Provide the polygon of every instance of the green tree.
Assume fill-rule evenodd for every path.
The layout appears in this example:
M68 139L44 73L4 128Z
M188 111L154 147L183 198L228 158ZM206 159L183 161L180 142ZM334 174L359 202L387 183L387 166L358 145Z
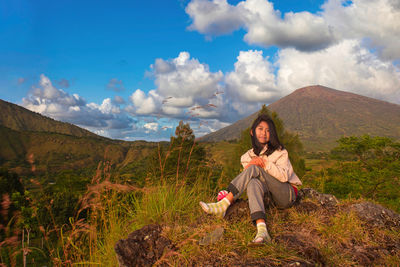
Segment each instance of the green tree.
M338 146L332 150L332 156L340 161L332 168L327 169L324 179L324 192L331 193L343 198L350 197L361 197L378 201L395 209L400 212L400 183L399 179L400 175L400 143L385 137L372 137L368 135L364 135L360 137L353 136L349 137L344 137L338 140Z

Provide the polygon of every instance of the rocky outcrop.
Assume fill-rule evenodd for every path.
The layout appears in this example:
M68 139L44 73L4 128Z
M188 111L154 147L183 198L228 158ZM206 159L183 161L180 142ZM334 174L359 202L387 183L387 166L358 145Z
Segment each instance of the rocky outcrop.
M140 229L133 232L128 235L127 239L123 239L118 241L115 246L115 251L117 255L120 267L143 266L151 266L158 261L166 250L172 250L173 246L171 241L165 237L161 235L162 229L161 225L151 224L152 225L147 225Z
M364 221L370 224L377 226L396 227L400 227L400 215L389 209L385 208L381 205L369 202L360 202L362 203L357 203L350 206L349 209L357 213L358 217Z
M293 251L300 257L295 260L286 259L275 262L270 257L250 258L242 255L238 252L231 252L223 256L214 249L210 250L207 258L190 258L190 264L194 266L299 266L326 266L332 263L316 240L322 240L321 232L314 229L307 222L299 225L289 221L291 210L278 211L274 206L270 197L266 196L264 200L267 211L267 217L271 219L266 221L269 229L274 223L270 221L278 212L280 215L279 230L276 229L270 233L274 243L280 244L288 250ZM311 221L317 215L321 227L332 224L338 214L349 214L353 213L358 216L366 235L375 238L375 227L382 227L390 229L400 230L400 215L380 205L369 202L363 202L351 204L347 203L339 203L335 196L327 194L322 194L311 188L299 189L298 198L292 209L302 216L309 216ZM115 248L121 266L147 266L165 264L165 258L174 253L179 254L180 244L174 244L169 240L161 235L162 229L161 225L148 225L128 235L127 239L118 241ZM373 242L364 242L358 238L340 242L338 253L345 253L356 265L365 266L370 266L381 263L382 257L398 257L400 253L400 243L398 238L389 235L377 237ZM229 207L224 218L231 223L237 222L249 217L248 200L239 199ZM219 225L209 232L200 236L197 245L204 247L212 247L227 238L223 226ZM200 217L206 220L207 215ZM197 226L193 226L194 233Z

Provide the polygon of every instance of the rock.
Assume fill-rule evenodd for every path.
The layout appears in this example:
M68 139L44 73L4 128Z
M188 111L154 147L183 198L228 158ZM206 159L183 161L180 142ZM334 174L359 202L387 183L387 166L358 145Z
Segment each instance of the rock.
M199 245L208 245L213 244L220 240L222 237L224 232L224 228L220 227L217 227L213 232L209 233L203 238L199 241Z
M349 208L357 214L359 218L367 222L376 226L400 227L400 215L389 209L383 207L383 206L369 202L361 202L363 203L352 204Z
M304 188L299 190L298 195L296 202L300 202L301 200L305 198L309 198L313 199L317 201L323 206L336 206L339 202L335 196L330 194L322 194L311 188Z
M117 242L114 249L115 249L119 263L119 266L123 267L138 266L152 266L163 254L165 249L173 249L173 246L170 240L162 236L161 237L162 228L160 225L154 224L150 224L129 234L127 239L122 239Z

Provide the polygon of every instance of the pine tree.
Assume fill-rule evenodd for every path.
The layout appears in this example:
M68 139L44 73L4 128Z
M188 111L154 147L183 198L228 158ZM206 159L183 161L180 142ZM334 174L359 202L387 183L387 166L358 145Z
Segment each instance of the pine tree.
M152 157L153 173L155 177L159 177L163 180L175 181L182 180L189 182L194 179L196 170L205 160L205 151L203 147L195 142L195 136L189 124L182 121L180 121L175 131L175 136L171 136L169 146L159 146Z

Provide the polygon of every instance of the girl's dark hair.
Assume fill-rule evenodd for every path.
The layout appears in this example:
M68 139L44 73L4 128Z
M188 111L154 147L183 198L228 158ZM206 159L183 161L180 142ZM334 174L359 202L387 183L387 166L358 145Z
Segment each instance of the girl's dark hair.
M251 137L252 145L254 153L255 153L258 157L263 148L263 145L257 140L255 131L257 126L263 121L264 121L268 124L269 130L269 135L270 133L268 144L267 142L268 148L266 152L268 156L278 149L280 150L284 148L282 144L280 142L277 134L275 125L273 121L269 116L264 114L260 114L253 123L251 127L251 132L254 134Z

